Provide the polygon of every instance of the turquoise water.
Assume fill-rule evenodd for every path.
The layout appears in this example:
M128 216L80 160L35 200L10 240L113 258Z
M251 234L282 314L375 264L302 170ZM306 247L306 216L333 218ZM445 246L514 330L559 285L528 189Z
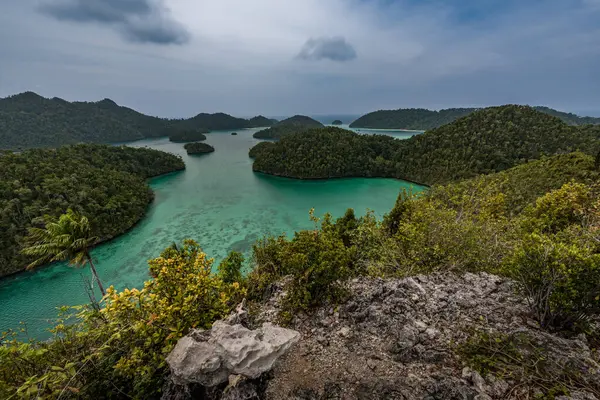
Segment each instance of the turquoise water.
M165 139L142 141L128 144L135 147L149 147L182 155L187 170L150 180L150 184L156 196L144 219L128 233L98 247L92 253L100 276L105 286L112 285L120 289L127 287L140 287L148 278L146 261L156 256L172 242L190 238L199 242L207 254L218 261L233 249L248 253L253 242L265 234L293 234L294 231L311 227L307 211L314 207L317 216L328 212L340 217L347 208L353 208L361 215L371 208L380 216L391 209L400 190L415 186L406 182L389 179L344 179L325 181L301 181L272 177L253 173L247 150L259 142L251 137L256 130L243 130L233 137L230 131L207 134L207 143L215 147L217 152L206 155L189 157L185 152L182 144L174 144ZM47 337L48 319L56 317L56 308L63 305L75 305L89 302L83 287L83 276L89 277L89 269L77 270L60 263L37 271L24 273L0 281L0 331L18 327L20 321L25 322L30 336L40 338ZM404 138L415 134L406 132L389 132L394 136Z

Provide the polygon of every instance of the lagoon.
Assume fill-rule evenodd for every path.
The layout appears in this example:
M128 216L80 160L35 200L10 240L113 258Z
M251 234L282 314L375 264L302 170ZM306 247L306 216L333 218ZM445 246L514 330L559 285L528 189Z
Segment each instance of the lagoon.
M317 216L329 212L336 217L342 216L347 208L354 208L358 215L364 215L370 208L380 217L390 210L399 192L404 188L420 191L421 187L400 180L358 178L312 181L300 181L252 173L252 161L248 156L248 150L259 141L251 137L256 129L236 130L239 135L231 135L232 131L208 133L206 142L217 149L214 153L198 156L187 156L182 144L170 143L167 138L140 141L127 144L134 147L148 147L181 155L186 164L187 170L152 179L150 185L155 193L155 200L149 207L147 215L129 232L94 249L92 253L100 276L105 286L114 285L117 289L141 287L148 278L147 260L158 256L163 249L173 243L190 237L199 242L205 252L217 262L233 250L244 252L248 257L255 241L265 235L293 234L297 230L311 228L308 212L313 207ZM62 263L0 280L0 331L19 327L19 322L25 322L29 336L40 339L48 337L49 320L57 316L57 307L88 303L88 297L84 289L83 279L90 274L88 269L76 270ZM390 131L385 133L400 138L408 138L417 132ZM359 133L374 133L362 128Z

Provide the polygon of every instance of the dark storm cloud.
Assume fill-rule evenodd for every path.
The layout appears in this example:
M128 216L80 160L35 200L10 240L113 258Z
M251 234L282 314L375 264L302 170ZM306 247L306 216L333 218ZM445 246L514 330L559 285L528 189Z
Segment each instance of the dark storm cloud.
M171 17L168 10L162 6L160 0L57 0L40 5L39 10L44 14L61 21L69 21L81 23L93 23L104 24L116 28L127 41L142 43L150 43L162 45L175 44L183 44L189 41L190 36L185 27Z
M298 58L306 60L320 60L327 59L332 61L343 62L349 61L355 59L357 56L356 52L353 46L347 42L344 37L321 37L319 38L310 38L305 44L298 55Z

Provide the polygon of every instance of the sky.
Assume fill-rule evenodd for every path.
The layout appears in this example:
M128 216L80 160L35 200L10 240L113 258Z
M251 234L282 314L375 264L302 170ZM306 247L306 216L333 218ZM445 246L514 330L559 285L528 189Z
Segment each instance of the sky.
M201 112L226 112L237 116L310 114L360 114L379 109L418 107L434 109L469 106L477 107L511 103L543 105L578 113L600 115L600 0L160 0L0 0L0 97L31 90L47 97L92 101L108 98L148 114L169 117L188 117Z

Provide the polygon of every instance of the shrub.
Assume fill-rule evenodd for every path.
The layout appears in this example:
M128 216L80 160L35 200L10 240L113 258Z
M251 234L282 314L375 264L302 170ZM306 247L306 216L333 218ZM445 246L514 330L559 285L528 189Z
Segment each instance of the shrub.
M527 297L539 323L545 328L571 328L577 323L584 322L592 315L600 313L600 254L595 253L593 248L585 245L585 242L573 243L564 243L555 237L536 234L531 234L522 240L512 256L506 261L507 273L516 280Z
M245 259L242 253L235 251L231 251L227 257L220 263L218 267L219 277L226 283L243 282L242 267Z
M284 302L284 316L287 320L294 312L302 311L329 301L338 301L343 293L343 282L355 274L353 261L354 247L346 247L342 237L355 228L353 212L349 212L335 224L330 215L325 215L322 221L315 217L311 209L311 219L315 224L315 229L296 232L292 239L288 240L284 237L263 239L254 246L255 269L249 274L250 297L255 300L263 299L273 283L284 276L290 276L291 279Z
M522 225L525 230L529 232L548 233L555 233L565 229L571 225L584 225L593 212L594 200L594 196L591 187L580 183L571 182L564 185L559 189L552 191L537 199L535 206L530 207L525 210L522 220Z
M527 208L519 219L521 235L513 254L506 259L505 272L517 281L526 296L541 326L554 329L571 328L580 323L585 323L592 315L600 313L600 249L598 237L598 206L593 187L574 182L563 185L560 189L549 192L537 200L534 206Z
M245 295L245 289L237 282L226 282L218 275L211 273L212 262L200 249L197 243L187 239L181 248L174 245L165 250L160 257L149 261L151 279L140 289L128 289L118 292L111 286L107 291L104 307L98 311L79 306L74 325L61 320L53 330L53 340L41 343L22 343L14 339L5 339L0 347L0 397L7 398L16 393L21 398L55 398L57 393L94 399L100 392L104 398L122 397L124 392L135 398L158 398L167 370L165 358L179 339L193 328L209 328L215 320L226 317L232 309Z
M394 206L388 215L386 214L383 221L383 226L389 235L395 235L398 230L399 224L409 216L411 211L415 208L415 204L414 200L416 197L404 189L398 196Z

